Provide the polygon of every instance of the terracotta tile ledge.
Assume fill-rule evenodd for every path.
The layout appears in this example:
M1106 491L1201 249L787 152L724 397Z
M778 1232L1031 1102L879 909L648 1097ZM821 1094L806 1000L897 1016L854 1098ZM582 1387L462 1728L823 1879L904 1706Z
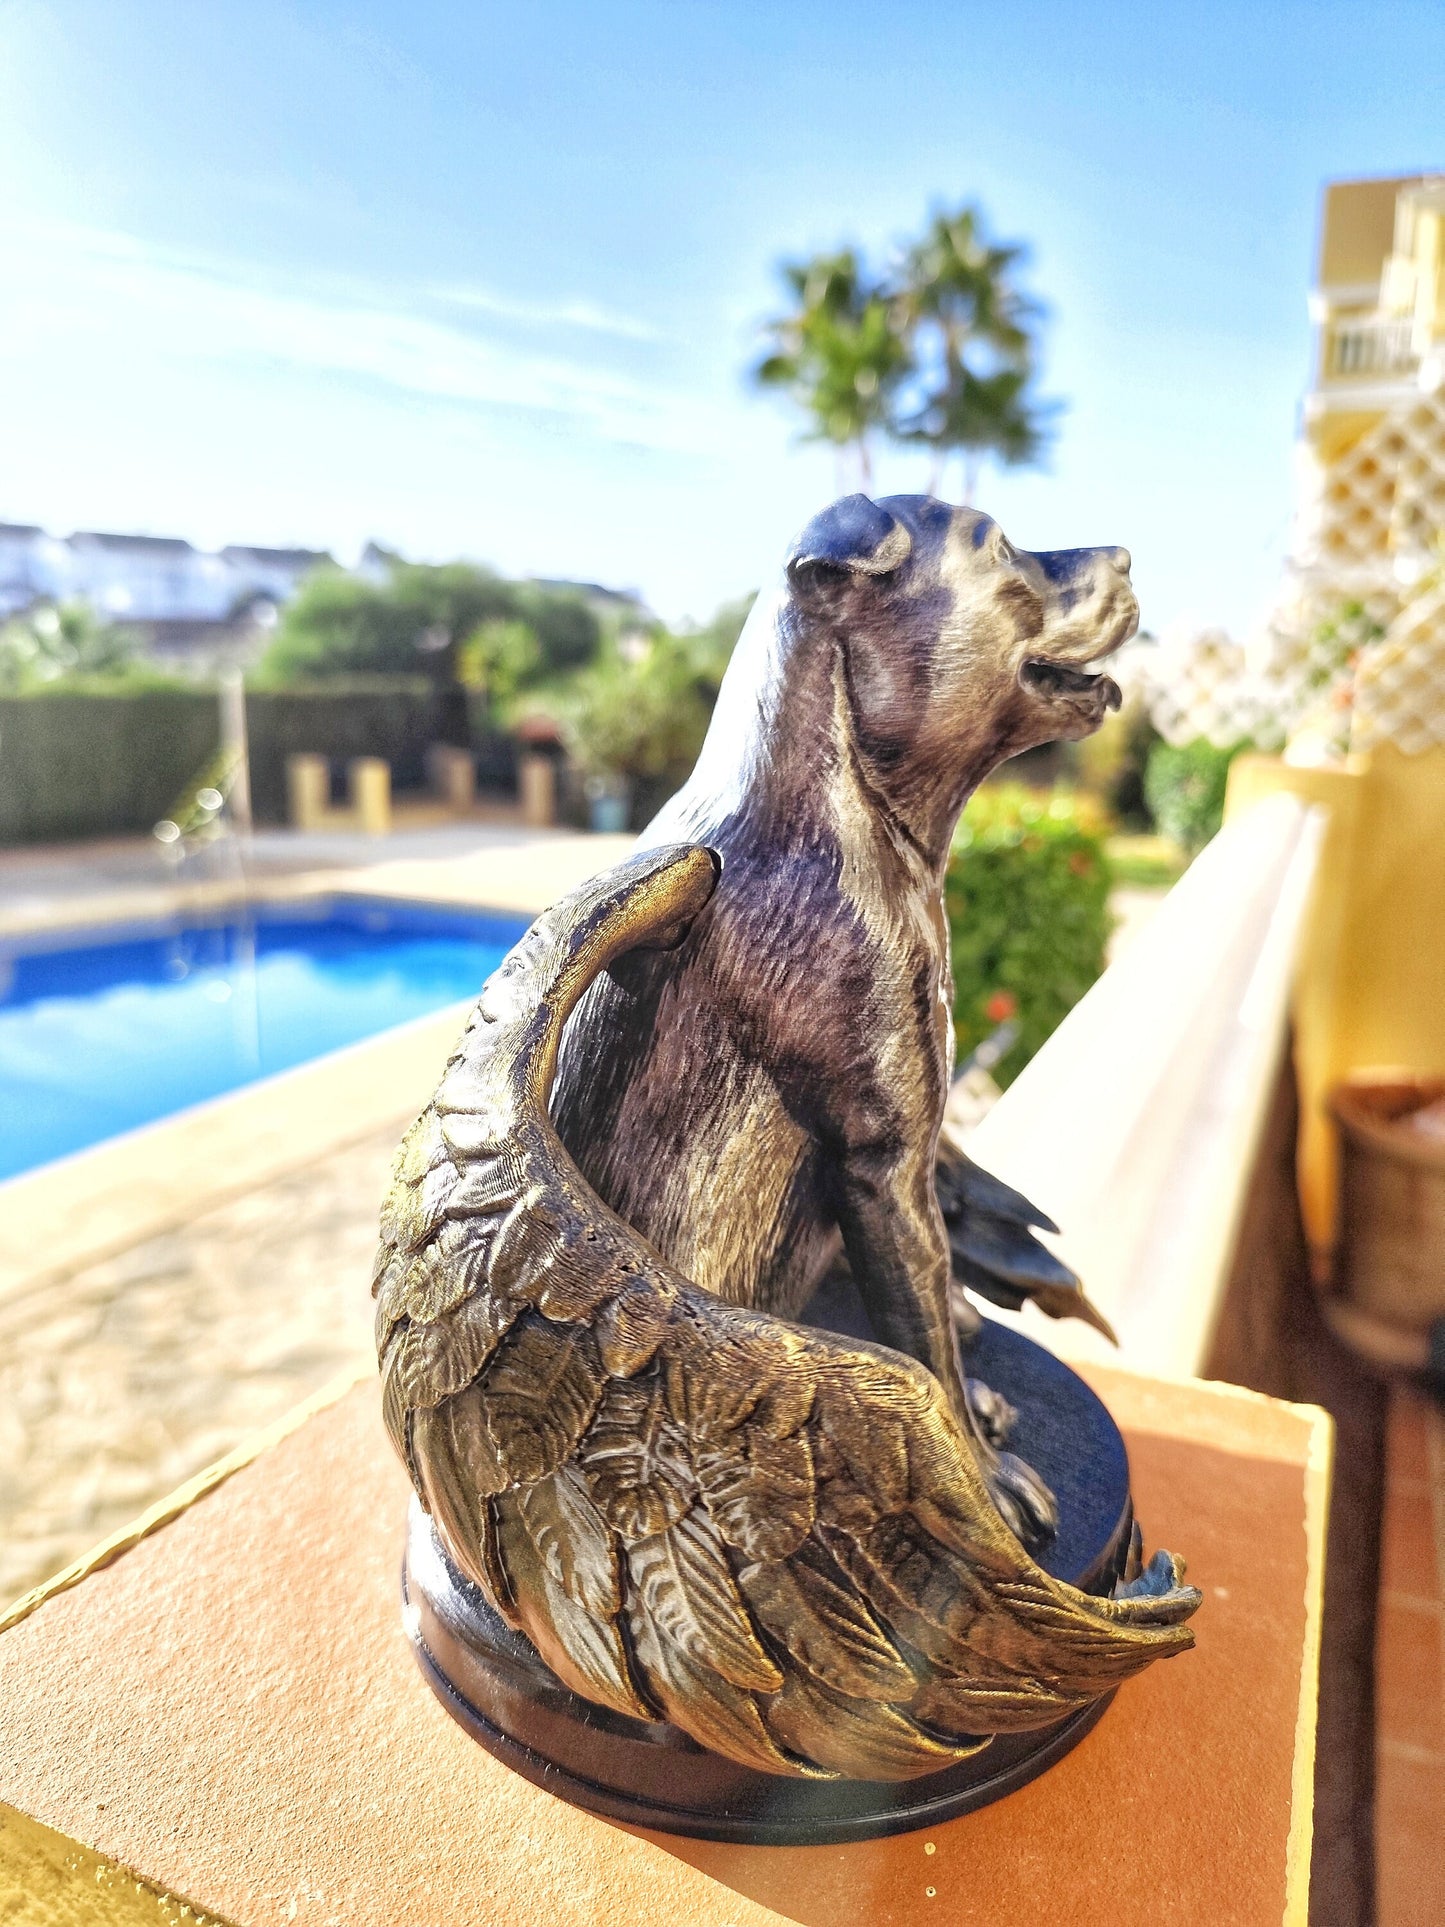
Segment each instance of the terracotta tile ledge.
M381 1432L374 1384L354 1390L271 1441L111 1562L44 1604L0 1639L0 1793L12 1824L0 1827L0 1870L13 1888L65 1849L91 1906L107 1879L150 1913L74 1913L72 1919L176 1919L180 1904L243 1927L275 1923L591 1927L592 1922L891 1927L966 1919L974 1927L1060 1917L1082 1927L1163 1916L1177 1927L1306 1924L1317 1641L1330 1426L1322 1414L1201 1384L1167 1385L1109 1369L1097 1376L1129 1440L1136 1493L1151 1538L1185 1550L1204 1593L1197 1650L1130 1682L1091 1736L1045 1777L985 1811L915 1834L849 1847L745 1850L624 1829L568 1807L501 1767L450 1721L420 1679L399 1625L397 1571L406 1482Z

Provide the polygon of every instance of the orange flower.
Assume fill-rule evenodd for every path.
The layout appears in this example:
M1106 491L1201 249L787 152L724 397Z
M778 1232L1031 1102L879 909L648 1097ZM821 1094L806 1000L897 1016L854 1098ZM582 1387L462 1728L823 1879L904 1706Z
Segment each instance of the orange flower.
M990 1022L1000 1024L1013 1017L1017 1010L1017 1000L1013 993L1005 989L1000 989L991 994L984 1007L985 1015Z

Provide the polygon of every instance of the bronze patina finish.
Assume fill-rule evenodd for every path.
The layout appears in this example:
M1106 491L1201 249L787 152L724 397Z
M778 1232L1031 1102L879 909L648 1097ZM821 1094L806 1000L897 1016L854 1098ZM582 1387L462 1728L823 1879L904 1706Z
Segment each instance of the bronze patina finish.
M448 1553L572 1691L622 1714L672 1723L718 1754L774 1774L901 1780L937 1771L1005 1732L1047 1726L1193 1638L1184 1623L1199 1600L1167 1553L1106 1600L1049 1577L1020 1540L1049 1530L1050 1495L1000 1444L1008 1413L966 1390L954 1322L960 1286L1096 1318L1071 1275L1032 1239L1028 1204L938 1141L952 1048L941 875L958 810L988 769L1019 748L1096 727L1118 690L1083 667L1123 641L1137 619L1123 551L1020 554L988 518L921 498L850 498L814 520L792 556L786 593L749 624L694 777L643 839L651 847L541 917L488 984L433 1101L405 1139L383 1213L377 1324L387 1422ZM825 1273L849 1265L883 1346L802 1328L793 1321Z

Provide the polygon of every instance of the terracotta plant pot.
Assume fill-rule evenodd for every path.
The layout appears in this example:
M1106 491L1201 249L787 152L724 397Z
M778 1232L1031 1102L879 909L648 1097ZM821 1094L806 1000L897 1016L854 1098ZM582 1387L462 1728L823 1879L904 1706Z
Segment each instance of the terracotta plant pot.
M1445 1077L1422 1078L1400 1069L1357 1073L1332 1091L1329 1107L1342 1133L1341 1215L1335 1279L1340 1293L1357 1307L1399 1326L1422 1330L1445 1315L1445 1130L1414 1122L1420 1113L1445 1101Z

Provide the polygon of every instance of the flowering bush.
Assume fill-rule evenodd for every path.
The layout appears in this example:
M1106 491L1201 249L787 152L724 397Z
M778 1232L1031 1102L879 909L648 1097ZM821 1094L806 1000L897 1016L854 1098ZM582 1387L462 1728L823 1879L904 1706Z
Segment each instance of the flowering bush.
M955 1021L960 1062L1004 1020L1016 1022L1020 1036L992 1073L1001 1085L1009 1084L1104 969L1111 918L1108 905L1110 877L1098 812L1086 800L1061 792L1043 796L1012 783L983 788L970 803L955 838L945 882L945 900L951 935Z

